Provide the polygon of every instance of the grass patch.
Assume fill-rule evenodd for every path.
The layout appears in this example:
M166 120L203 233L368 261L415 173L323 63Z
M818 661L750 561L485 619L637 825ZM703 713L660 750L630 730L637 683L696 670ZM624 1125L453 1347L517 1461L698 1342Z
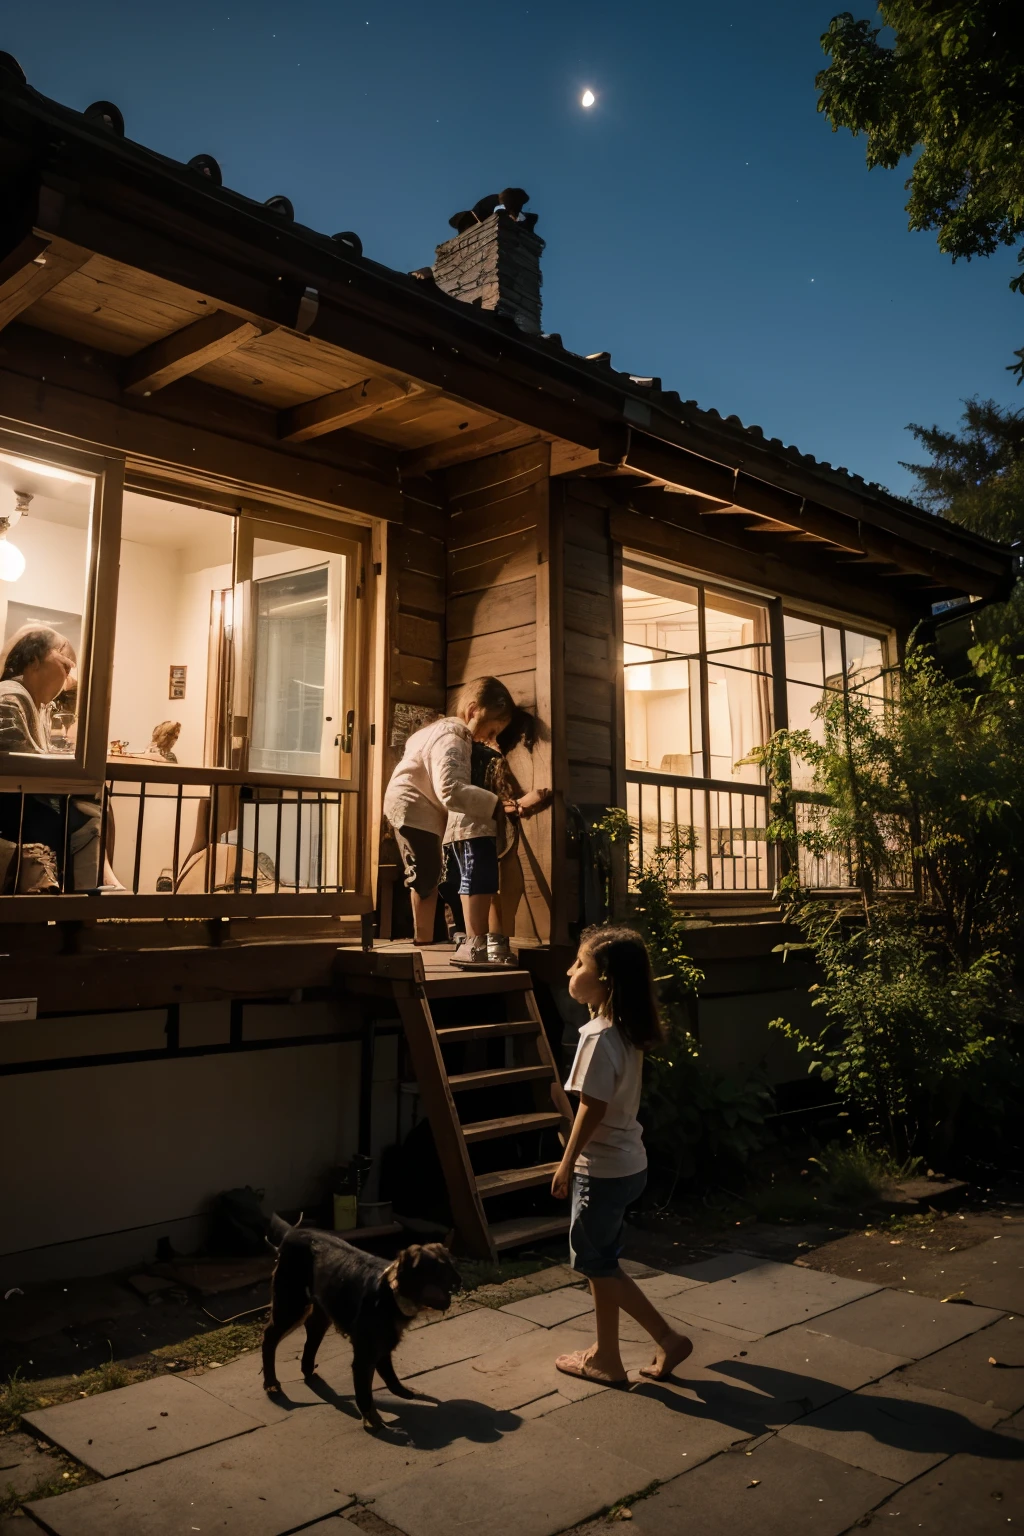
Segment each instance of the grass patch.
M841 1143L835 1143L824 1150L818 1158L811 1159L820 1168L826 1190L834 1203L841 1206L856 1207L879 1200L891 1184L912 1175L921 1163L918 1157L901 1164L897 1163L887 1151L872 1145L866 1138L860 1137Z
M525 1257L521 1259L492 1261L486 1260L457 1259L456 1263L466 1291L473 1291L483 1286L496 1285L532 1274L551 1266L553 1261L537 1257Z
M0 1433L16 1429L19 1425L23 1415L37 1406L34 1387L22 1379L18 1371L0 1389Z
M8 1483L0 1496L0 1518L12 1516L24 1505L36 1500L50 1498L99 1481L98 1475L69 1457L60 1456L62 1470L48 1472L26 1494L18 1495L12 1484Z
M183 1368L200 1369L215 1364L225 1364L243 1354L259 1348L261 1344L266 1318L262 1316L256 1320L228 1325L177 1343L162 1346L153 1351L153 1358L162 1369L176 1365Z

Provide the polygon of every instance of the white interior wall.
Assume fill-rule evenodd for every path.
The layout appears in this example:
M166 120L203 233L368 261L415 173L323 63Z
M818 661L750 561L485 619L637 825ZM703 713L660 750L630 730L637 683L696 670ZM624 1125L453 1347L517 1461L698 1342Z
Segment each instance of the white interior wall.
M5 630L7 601L31 604L81 615L83 610L86 572L87 534L85 529L48 521L40 515L32 515L21 519L12 532L11 540L26 558L24 574L15 582L0 582L0 637Z

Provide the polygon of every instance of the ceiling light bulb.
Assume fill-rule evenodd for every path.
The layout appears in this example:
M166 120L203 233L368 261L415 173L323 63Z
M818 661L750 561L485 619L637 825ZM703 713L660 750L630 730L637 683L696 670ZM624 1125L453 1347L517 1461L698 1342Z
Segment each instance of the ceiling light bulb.
M8 541L6 534L0 534L0 580L13 583L17 581L24 573L26 564L25 557L19 549Z
M589 108L595 104L596 98L594 92L588 88L584 90L581 99L581 105L585 108Z

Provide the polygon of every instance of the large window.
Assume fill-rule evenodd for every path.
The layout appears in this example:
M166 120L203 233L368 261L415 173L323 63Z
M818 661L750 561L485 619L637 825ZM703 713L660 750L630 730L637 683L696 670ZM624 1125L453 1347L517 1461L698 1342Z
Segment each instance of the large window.
M745 597L702 585L690 585L640 568L626 567L623 579L623 619L627 768L721 781L762 782L759 768L742 760L771 734L770 652L767 607Z
M880 712L884 707L888 661L886 640L847 628L787 614L784 619L789 726L793 730L807 730L816 741L823 741L823 723L818 715L823 699L857 696L871 709ZM811 772L807 765L794 759L793 780L795 789L810 788Z
M635 856L641 865L655 859L667 862L667 872L677 889L763 889L770 875L766 840L767 798L760 767L746 759L772 732L769 609L755 598L700 582L690 582L630 562L624 566L622 595L627 807L636 833Z
M0 433L0 777L75 781L101 771L103 712L94 702L90 713L90 678L104 679L109 667L110 635L100 587L111 578L113 562L103 559L100 528L111 530L116 544L120 466L90 454L59 452L34 441Z

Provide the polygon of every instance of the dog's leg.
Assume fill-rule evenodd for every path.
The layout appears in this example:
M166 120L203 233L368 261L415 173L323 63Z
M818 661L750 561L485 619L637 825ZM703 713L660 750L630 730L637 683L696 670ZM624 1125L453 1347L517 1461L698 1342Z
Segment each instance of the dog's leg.
M330 1320L326 1312L316 1302L305 1322L306 1341L301 1358L301 1369L303 1377L307 1378L314 1374L317 1351L330 1325Z
M391 1354L388 1354L378 1361L376 1369L388 1390L394 1395L405 1398L414 1398L420 1395L400 1382L395 1371Z
M373 1403L372 1386L375 1364L371 1356L357 1348L354 1352L352 1366L355 1399L361 1414L364 1429L370 1432L378 1432L383 1429L384 1425Z
M303 1297L291 1296L275 1288L272 1306L271 1320L264 1330L262 1349L263 1375L263 1387L266 1392L281 1392L281 1387L276 1375L276 1349L281 1339L301 1322L309 1304Z

